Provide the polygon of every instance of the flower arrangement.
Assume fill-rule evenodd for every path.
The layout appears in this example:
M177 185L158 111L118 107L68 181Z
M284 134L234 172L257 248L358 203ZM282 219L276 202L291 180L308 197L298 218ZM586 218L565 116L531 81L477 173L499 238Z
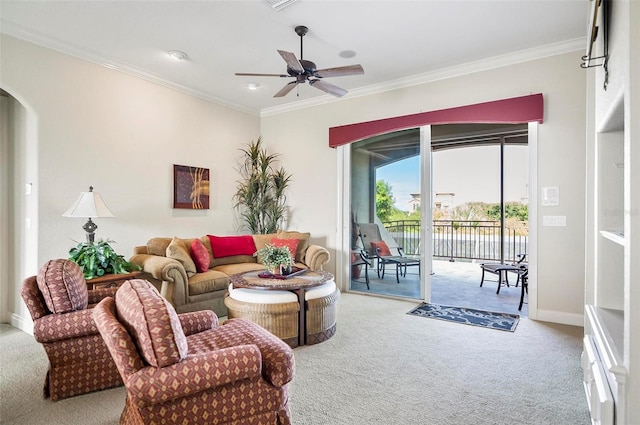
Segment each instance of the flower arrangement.
M267 270L273 274L280 274L280 267L283 266L287 268L294 264L293 258L289 249L287 246L276 246L272 244L268 244L256 252L256 255L260 258L262 263L267 269Z

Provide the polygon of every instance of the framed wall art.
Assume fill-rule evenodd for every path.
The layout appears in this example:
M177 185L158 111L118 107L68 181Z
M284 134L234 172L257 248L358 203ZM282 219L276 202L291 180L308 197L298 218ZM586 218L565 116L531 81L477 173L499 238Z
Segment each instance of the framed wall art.
M174 198L173 207L183 209L209 209L209 200L210 176L209 169L203 168L180 165L173 165L174 177Z

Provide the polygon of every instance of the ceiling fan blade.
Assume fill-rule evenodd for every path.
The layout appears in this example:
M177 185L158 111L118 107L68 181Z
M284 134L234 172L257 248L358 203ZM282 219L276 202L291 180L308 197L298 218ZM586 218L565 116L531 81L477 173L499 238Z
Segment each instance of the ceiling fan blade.
M235 73L236 76L264 76L283 77L290 77L290 75L286 74L274 74L256 73Z
M300 83L297 81L292 81L283 87L280 91L276 93L273 97L282 97L288 94L295 87Z
M314 76L321 78L328 77L344 76L364 74L364 70L360 64L355 64L357 65L353 65L324 69L318 70L314 72Z
M303 67L299 61L296 57L294 53L278 50L278 52L286 62L289 68L301 74L305 72Z
M348 91L322 80L309 80L309 84L312 86L337 97L341 97L347 93Z

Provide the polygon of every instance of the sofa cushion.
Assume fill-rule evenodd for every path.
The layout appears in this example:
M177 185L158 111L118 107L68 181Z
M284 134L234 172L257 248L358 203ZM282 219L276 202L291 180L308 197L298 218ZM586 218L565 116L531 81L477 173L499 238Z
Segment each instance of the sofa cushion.
M173 238L161 237L154 237L156 238L149 239L147 243L147 253L151 255L166 256L166 252L167 248L171 242Z
M305 292L305 300L310 300L322 298L330 295L334 293L336 289L335 281L331 280L321 285L316 287L310 288Z
M260 253L259 255L260 250L270 243L273 238L276 237L276 233L270 234L257 234L252 236L254 240L255 245L257 254L256 260L258 263L262 263L262 259Z
M271 290L263 291L247 288L234 288L231 283L228 288L229 296L235 300L249 303L264 304L272 304L291 303L293 302L298 303L298 298L296 294L290 291L280 290Z
M288 247L289 250L293 259L295 259L297 252L297 247L299 243L299 239L284 239L274 238L270 241L272 245L278 247Z
M140 279L134 279L126 282L119 288L115 295L117 312L120 320L132 336L141 354L148 364L157 367L165 367L176 363L186 358L188 351L187 340L176 312L171 304L161 296L155 287L147 281Z
M298 239L299 241L298 246L296 251L295 262L304 262L304 259L307 249L309 246L310 233L306 232L305 233L294 231L285 231L279 230L275 236L279 239Z
M193 260L190 255L189 248L185 241L179 238L174 237L168 246L166 250L166 257L174 259L179 261L183 266L188 277L193 276L197 271L196 266Z
M235 274L242 273L252 271L263 270L265 269L264 265L257 263L248 263L243 263L229 264L216 266L213 270L224 273L229 276Z
M79 310L86 309L88 305L88 288L81 268L75 262L65 259L55 259L47 262L41 267L37 276L37 285L43 296L48 309L53 313L58 314Z
M210 257L209 253L207 249L200 239L194 239L190 245L189 251L192 258L196 266L196 270L200 273L204 272L208 270L210 265Z
M189 296L205 294L224 289L229 284L229 278L227 274L214 270L208 270L202 273L198 273L188 280L189 290Z
M212 252L214 258L219 258L242 255L247 255L252 256L256 251L255 244L252 235L232 236L220 236L208 235L210 241Z

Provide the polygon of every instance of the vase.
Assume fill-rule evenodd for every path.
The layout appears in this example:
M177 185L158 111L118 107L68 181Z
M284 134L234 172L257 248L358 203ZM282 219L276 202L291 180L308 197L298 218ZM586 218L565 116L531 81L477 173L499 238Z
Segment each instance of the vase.
M268 271L271 275L275 275L276 276L281 275L281 266L279 265L275 265L277 266L272 266L268 267Z
M286 276L287 275L291 274L292 270L292 267L289 265L282 265L281 264L280 269L281 274Z

